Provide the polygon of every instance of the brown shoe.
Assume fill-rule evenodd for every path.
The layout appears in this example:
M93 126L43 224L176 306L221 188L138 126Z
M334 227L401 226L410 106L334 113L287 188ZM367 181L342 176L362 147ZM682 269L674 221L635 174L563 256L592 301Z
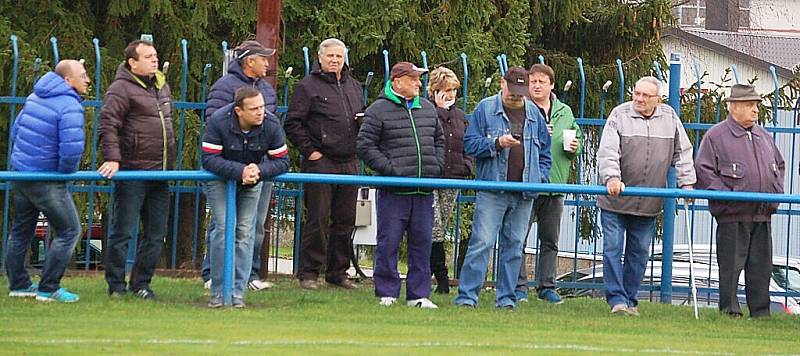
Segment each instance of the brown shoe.
M337 282L328 282L328 284L348 290L357 289L358 287L356 284L348 279L344 279L344 280Z
M309 279L305 280L301 280L299 284L302 289L311 290L315 290L319 289L319 286L316 280L312 280Z

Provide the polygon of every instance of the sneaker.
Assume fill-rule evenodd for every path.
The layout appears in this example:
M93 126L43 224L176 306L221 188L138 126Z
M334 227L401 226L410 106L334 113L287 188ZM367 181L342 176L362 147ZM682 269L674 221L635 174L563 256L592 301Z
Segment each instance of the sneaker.
M156 294L151 290L146 288L145 289L141 289L133 293L136 297L147 300L153 300L156 298Z
M248 288L251 290L255 291L259 291L270 288L274 285L273 284L267 281L257 280L253 280L248 283Z
M223 300L221 296L212 296L207 305L209 309L210 308L221 308L223 305Z
M529 301L530 300L526 297L524 297L519 299L518 298L517 303L528 303Z
M407 301L407 306L414 307L416 307L424 309L438 309L438 306L431 301L427 298L419 298L421 299L416 299Z
M495 307L499 310L515 311L515 305L512 305L510 304L508 305L499 306Z
M37 292L36 299L37 301L50 302L57 301L55 302L69 303L73 303L79 301L79 296L66 290L65 288L61 288L54 292Z
M380 300L379 304L382 306L384 306L388 307L396 303L397 299L398 298L390 297L381 297Z
M624 304L615 304L611 309L611 314L618 315L623 315L627 314L627 306Z
M316 280L306 279L308 280L301 280L299 284L302 289L311 290L316 290L320 287L319 286Z
M242 309L247 307L246 306L243 300L243 297L238 297L234 296L232 299L232 303L234 308Z
M211 289L211 280L207 280L209 281L205 281L203 285L204 287L204 289L209 290Z
M554 305L562 304L563 302L562 298L552 289L544 289L538 294L539 299L543 300L549 303L556 304Z
M348 290L357 289L358 287L356 284L348 279L343 279L342 281L336 282L327 282L329 285L337 287Z
M38 289L38 285L34 283L27 288L11 290L9 293L9 297L36 297L37 295Z
M476 306L472 304L464 303L460 304L456 304L456 306L460 308L471 309L476 309Z
M639 317L640 315L639 310L638 312L638 307L628 307L626 310L627 315L629 315Z

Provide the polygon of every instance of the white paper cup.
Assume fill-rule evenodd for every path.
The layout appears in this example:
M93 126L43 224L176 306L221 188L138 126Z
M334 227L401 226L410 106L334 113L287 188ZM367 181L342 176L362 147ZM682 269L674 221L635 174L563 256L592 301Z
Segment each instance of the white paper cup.
M564 129L563 132L563 149L566 151L571 151L570 149L570 145L572 142L576 137L576 130L570 129Z

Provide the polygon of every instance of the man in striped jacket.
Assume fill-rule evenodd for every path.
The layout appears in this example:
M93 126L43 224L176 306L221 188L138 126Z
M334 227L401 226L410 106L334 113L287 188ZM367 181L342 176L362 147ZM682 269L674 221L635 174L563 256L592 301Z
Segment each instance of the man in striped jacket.
M265 111L264 98L259 90L246 86L236 90L234 102L219 109L208 119L205 136L202 146L202 156L203 168L219 176L225 180L207 182L204 186L204 191L211 209L215 228L210 237L211 297L208 306L212 308L222 307L222 280L224 255L226 200L226 180L234 180L239 182L236 193L235 275L233 297L233 307L244 308L244 293L252 266L253 224L262 187L262 182L287 171L289 166L288 153L283 131L274 115Z

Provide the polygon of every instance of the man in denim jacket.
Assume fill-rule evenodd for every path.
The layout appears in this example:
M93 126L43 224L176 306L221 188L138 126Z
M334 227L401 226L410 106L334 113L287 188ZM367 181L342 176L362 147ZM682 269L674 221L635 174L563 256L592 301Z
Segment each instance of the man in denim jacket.
M465 153L476 158L476 179L482 180L536 183L547 183L551 164L550 139L544 120L536 106L525 97L528 92L528 73L523 67L512 67L501 80L501 92L481 101L469 118L469 123L464 141ZM513 309L516 305L516 297L514 291L521 262L522 246L526 235L533 202L537 194L528 192L480 191L477 195L471 238L460 275L458 296L455 301L458 306L477 307L479 292L484 283L489 257L498 233L500 241L499 271L496 284L496 307Z

